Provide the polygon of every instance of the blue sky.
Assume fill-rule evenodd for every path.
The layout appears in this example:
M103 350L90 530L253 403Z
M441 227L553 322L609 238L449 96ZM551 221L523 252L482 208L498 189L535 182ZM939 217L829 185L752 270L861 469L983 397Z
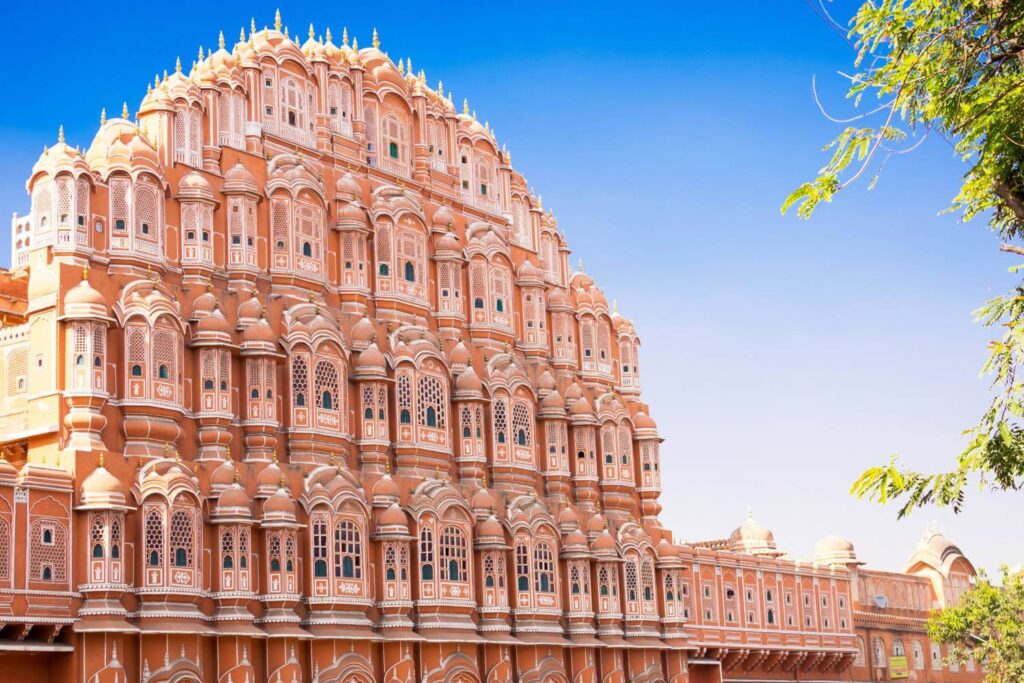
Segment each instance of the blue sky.
M366 45L375 25L391 58L409 58L489 121L521 170L554 210L574 252L641 332L644 391L664 437L665 521L682 540L722 537L743 520L748 507L773 530L782 549L809 559L815 541L829 531L848 536L871 565L899 569L926 525L936 521L981 566L1024 562L1023 533L1004 522L1019 516L1020 495L974 495L962 516L927 510L898 523L893 510L853 500L845 492L857 473L897 452L918 468L941 467L960 449L960 435L987 403L986 383L977 377L988 336L969 315L979 303L1009 287L1008 260L982 224L965 225L937 213L949 203L964 169L943 141L932 140L913 155L891 161L876 190L855 187L806 223L777 212L782 198L824 162L820 147L836 132L813 105L810 82L816 73L823 100L843 112L843 84L835 71L850 68L852 50L800 0L769 2L632 4L589 2L585 4L407 3L328 5L298 1L280 7L292 34L345 26ZM155 73L192 60L200 45L215 48L219 29L232 41L253 15L259 26L272 23L276 3L186 2L134 6L19 3L4 14L20 48L10 51L0 111L0 211L26 211L25 178L43 146L54 142L62 122L70 145L89 145L103 107L115 114L126 99L133 112ZM836 16L847 17L856 4L841 0L831 6ZM0 263L9 263L9 239L0 243Z

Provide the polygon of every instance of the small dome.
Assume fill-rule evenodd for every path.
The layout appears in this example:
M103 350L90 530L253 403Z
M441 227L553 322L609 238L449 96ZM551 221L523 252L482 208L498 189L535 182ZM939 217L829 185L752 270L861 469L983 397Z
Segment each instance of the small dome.
M64 303L65 307L73 306L88 307L97 307L106 308L106 303L103 296L99 291L92 287L87 278L87 276L84 272L82 281L67 292L64 298Z
M186 201L195 201L214 202L215 200L213 191L208 181L198 172L193 170L184 176L179 183L176 199Z
M546 411L561 412L564 417L565 402L560 393L556 389L548 392L542 400L540 405L542 411Z
M599 533L605 529L605 521L603 517L600 513L595 513L587 523L587 530L588 534Z
M815 545L814 554L814 563L822 565L840 565L861 564L857 559L852 542L839 536L830 534L823 538Z
M397 502L393 503L381 513L378 522L378 526L387 527L400 527L408 531L408 527L406 515Z
M232 331L230 324L217 306L213 311L200 318L196 327L196 339L206 336L231 339Z
M654 420L642 411L638 411L632 418L634 427L637 429L649 429L656 430L657 426Z
M680 548L670 543L663 537L656 547L656 553L659 558L664 558L677 557L680 553Z
M296 507L295 502L286 486L281 486L273 495L269 497L264 505L263 512L263 517L265 521L295 522L296 516Z
M211 475L210 480L211 489L215 492L220 491L230 486L235 482L236 476L236 466L232 460L228 460L217 467Z
M559 525L577 526L579 519L577 513L572 508L567 506L567 507L563 509L559 516L558 521Z
M593 410L589 401L585 396L581 396L573 405L570 411L573 416L582 416L593 415Z
M479 488L473 496L471 502L472 509L477 510L494 510L496 506L495 500L492 494L485 488Z
M390 499L399 500L399 488L397 482L388 474L386 473L374 483L371 496L374 500L383 499Z
M554 376L549 370L545 369L538 378L537 383L538 391L543 392L555 390L558 387Z
M358 181L352 173L345 173L336 180L335 185L335 198L339 200L351 201L356 200L362 195L362 189Z
M371 343L366 349L358 353L357 357L354 363L355 370L361 374L386 374L386 360L384 355L379 349L376 344Z
M459 374L456 380L456 391L462 393L478 393L482 391L482 383L472 366L467 366L465 370Z
M254 321L260 318L263 311L263 306L257 295L257 291L255 289L251 291L251 296L240 304L238 310L238 316L240 321Z
M452 366L466 366L470 363L471 357L468 347L460 340L452 349L449 355L449 361Z
M568 296L562 288L554 286L548 294L547 300L549 308L553 310L566 310L571 309L571 303Z
M243 514L247 516L251 513L250 508L251 500L245 490L238 481L227 487L219 496L216 508L216 512L218 516L229 514Z
M243 343L248 344L269 344L274 345L277 341L277 337L265 318L261 318L248 326L243 333Z
M275 460L262 469L257 477L257 490L259 495L271 495L281 486L283 473L275 458Z
M501 524L493 514L487 518L480 521L477 525L477 536L479 540L488 539L504 539L504 530Z
M80 501L83 508L103 509L127 507L127 494L124 486L111 472L104 467L101 460L100 465L88 475L82 483L80 492L81 496ZM5 459L0 465L6 465L3 469L14 469Z
M207 291L197 297L193 303L192 319L199 319L204 314L212 312L218 305L218 299L212 290L212 286L208 286Z
M617 551L617 545L614 539L607 530L602 530L602 532L598 534L593 543L593 548L595 552L602 551Z
M450 208L446 206L441 206L433 214L431 221L434 228L445 233L451 233L454 226L454 216Z
M442 234L435 242L435 251L442 251L459 252L461 248L457 235L454 232L450 231Z
M320 312L318 311L311 322L309 323L308 330L311 336L315 335L319 332L330 334L334 334L337 330L336 326L332 325L330 321Z
M748 554L778 556L773 534L767 527L754 520L752 514L748 514L747 520L739 527L733 531L729 538L729 546L732 551Z
M517 269L517 278L520 285L529 285L542 286L544 282L543 277L543 273L540 268L528 260L524 260Z
M352 345L355 348L364 348L368 345L373 342L376 336L376 329L373 323L369 318L365 316L353 326L351 333Z
M240 162L236 162L234 166L225 173L222 191L225 194L238 194L242 193L259 194L259 188L255 178L251 172Z

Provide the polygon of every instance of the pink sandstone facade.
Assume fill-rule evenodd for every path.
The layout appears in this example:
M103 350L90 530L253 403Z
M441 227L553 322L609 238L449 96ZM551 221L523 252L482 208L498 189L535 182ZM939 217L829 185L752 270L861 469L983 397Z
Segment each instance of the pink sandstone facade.
M485 123L378 48L314 39L296 42L277 23L199 58L191 70L155 78L134 119L105 117L86 151L59 141L43 153L27 181L32 211L12 220L13 269L0 277L0 442L0 679L10 681L289 683L666 682L890 680L905 652L911 681L976 681L981 673L945 665L922 630L927 611L955 599L974 573L966 558L938 534L927 536L904 574L863 570L847 541L826 538L812 563L786 559L766 528L749 519L725 541L680 545L659 522L661 477L658 430L641 398L637 332L583 270L570 271L565 237Z

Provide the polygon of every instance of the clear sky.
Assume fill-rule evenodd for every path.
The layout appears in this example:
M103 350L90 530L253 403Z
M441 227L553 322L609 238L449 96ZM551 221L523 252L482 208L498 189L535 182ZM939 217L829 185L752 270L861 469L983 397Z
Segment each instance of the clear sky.
M954 194L963 169L944 141L931 141L913 155L893 160L876 189L854 188L807 223L778 215L781 199L825 161L820 147L836 132L812 103L810 78L816 73L824 101L843 112L843 83L835 71L850 68L852 49L800 0L748 1L729 3L343 3L293 2L280 7L293 35L330 26L337 38L343 25L365 45L375 25L391 58L409 58L489 121L521 170L559 218L574 254L639 328L644 395L663 434L664 521L682 539L723 538L746 517L748 506L794 557L810 558L815 541L830 531L852 538L862 559L882 568L900 568L926 525L935 521L981 566L1024 562L1020 494L974 495L962 516L925 510L897 523L894 510L855 501L846 492L856 473L898 451L917 468L941 467L960 450L959 436L987 404L986 383L978 378L988 333L972 323L971 310L1012 282L995 238L981 224L965 225L938 213ZM63 122L70 145L89 145L103 107L115 115L125 99L134 112L154 74L192 60L199 46L216 47L218 29L232 42L242 26L272 24L276 3L180 1L174 4L16 3L4 10L11 46L0 101L0 211L27 211L25 182L32 164ZM832 2L835 15L847 17L856 3ZM0 263L9 263L9 238L0 239Z

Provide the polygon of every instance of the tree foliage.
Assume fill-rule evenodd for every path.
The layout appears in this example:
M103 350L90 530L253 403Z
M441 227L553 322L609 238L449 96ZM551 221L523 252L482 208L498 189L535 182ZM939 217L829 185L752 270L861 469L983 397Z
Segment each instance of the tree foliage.
M856 52L848 95L859 112L826 148L832 155L816 177L794 190L781 205L783 214L793 207L801 218L809 218L822 203L830 202L837 193L863 179L872 185L890 157L912 151L930 134L947 138L967 167L962 185L948 210L959 212L965 221L984 215L990 228L1006 242L1024 236L1024 0L867 0L852 19L849 34ZM924 473L904 468L896 457L884 465L865 471L852 487L853 494L882 502L898 501L900 518L918 507L934 504L960 511L970 482L1005 490L1019 490L1024 484L1024 378L1016 375L1024 357L1024 282L1006 294L990 300L975 312L979 322L1001 332L1001 338L991 342L984 370L993 378L994 398L976 425L965 432L967 446L947 471ZM1004 242L1002 250L1024 256L1024 248Z
M993 585L984 573L980 574L975 585L965 593L958 605L936 613L930 620L928 626L930 639L949 645L949 659L963 662L970 656L985 669L987 681L994 683L1009 681L1024 681L1024 569L1012 573L1005 565L1002 569L1001 586Z

